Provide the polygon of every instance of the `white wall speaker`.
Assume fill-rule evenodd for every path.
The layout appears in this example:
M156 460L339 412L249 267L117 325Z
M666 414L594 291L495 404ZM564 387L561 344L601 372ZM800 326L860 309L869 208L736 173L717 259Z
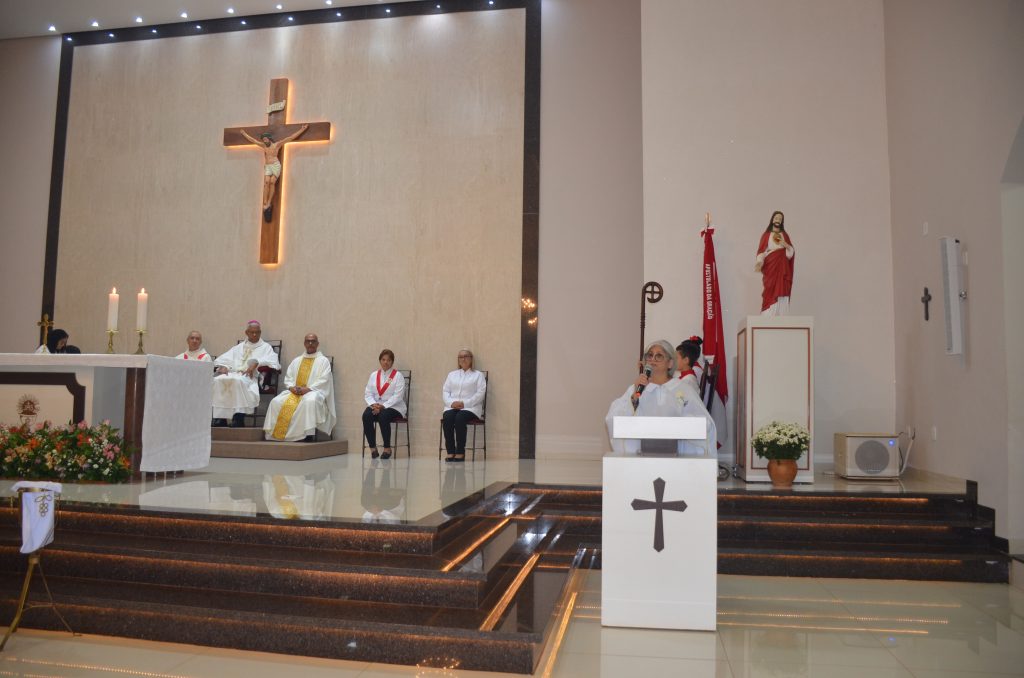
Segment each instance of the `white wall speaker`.
M897 436L873 433L834 433L834 444L835 473L841 477L859 479L893 479L899 477L899 442Z
M963 305L966 298L966 292L964 288L960 241L952 237L941 237L940 242L943 288L943 298L945 314L946 355L959 355L963 353L964 343L964 312Z

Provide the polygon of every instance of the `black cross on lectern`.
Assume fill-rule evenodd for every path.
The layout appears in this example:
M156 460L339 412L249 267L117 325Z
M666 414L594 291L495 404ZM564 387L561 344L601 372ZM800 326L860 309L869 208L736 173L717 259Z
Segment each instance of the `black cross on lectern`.
M643 510L656 509L654 542L653 547L657 552L661 552L664 548L663 510L668 510L682 512L686 510L687 506L686 502L682 500L665 502L663 500L666 482L659 477L653 481L655 501L636 499L632 500L631 507L635 510Z

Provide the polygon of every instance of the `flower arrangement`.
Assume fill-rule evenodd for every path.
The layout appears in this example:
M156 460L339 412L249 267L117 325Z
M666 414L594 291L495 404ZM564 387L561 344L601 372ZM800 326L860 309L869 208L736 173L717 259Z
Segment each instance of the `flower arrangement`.
M810 434L807 428L799 424L773 421L759 429L750 440L757 456L771 460L797 460L809 449L810 441Z
M89 426L83 421L76 425L54 426L47 422L32 426L25 424L14 426L0 425L0 477L28 480L95 481L114 483L127 481L131 474L131 465L122 436L107 421L95 426Z

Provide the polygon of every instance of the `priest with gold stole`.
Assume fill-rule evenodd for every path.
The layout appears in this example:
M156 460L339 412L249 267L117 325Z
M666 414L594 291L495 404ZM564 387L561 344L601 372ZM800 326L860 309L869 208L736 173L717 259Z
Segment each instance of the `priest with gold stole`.
M333 391L333 378L329 359L319 351L318 335L309 334L304 338L305 354L292 361L287 370L284 381L286 389L276 396L269 405L264 427L267 440L295 442L303 439L310 441L315 440L315 432L318 428L329 436L336 421L336 412Z

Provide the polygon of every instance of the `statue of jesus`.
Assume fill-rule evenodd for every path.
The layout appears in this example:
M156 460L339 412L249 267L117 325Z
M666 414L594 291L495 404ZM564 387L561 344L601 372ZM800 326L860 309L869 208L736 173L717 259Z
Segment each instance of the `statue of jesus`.
M243 129L240 130L242 135L251 143L261 147L264 154L263 214L265 221L269 223L272 217L272 202L277 182L281 174L282 166L279 157L279 151L283 145L298 138L308 129L309 124L303 124L299 130L279 141L274 141L272 134L268 132L262 133L259 139L253 137Z
M793 280L795 249L784 224L784 214L780 211L774 211L768 226L760 239L756 257L755 270L762 273L763 285L761 315L770 316L784 315L788 312Z

